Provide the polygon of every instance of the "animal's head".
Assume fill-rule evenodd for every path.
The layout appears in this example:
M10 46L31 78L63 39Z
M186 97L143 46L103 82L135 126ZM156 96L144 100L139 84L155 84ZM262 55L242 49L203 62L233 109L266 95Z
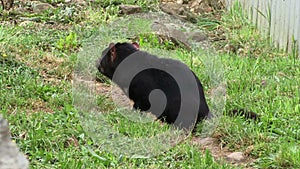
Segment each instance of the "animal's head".
M119 43L113 44L115 43L110 43L108 47L102 52L102 57L97 62L96 66L99 71L104 75L111 79L117 67L122 61L123 60L130 55L139 50L139 44L135 42L133 43Z

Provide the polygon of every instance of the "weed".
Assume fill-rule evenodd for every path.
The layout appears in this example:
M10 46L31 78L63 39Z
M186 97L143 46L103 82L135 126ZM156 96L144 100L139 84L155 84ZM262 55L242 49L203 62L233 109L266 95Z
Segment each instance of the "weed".
M62 51L64 50L73 51L71 50L76 50L79 46L77 39L77 34L74 32L70 32L66 37L62 37L57 41L56 45L57 49L62 50Z

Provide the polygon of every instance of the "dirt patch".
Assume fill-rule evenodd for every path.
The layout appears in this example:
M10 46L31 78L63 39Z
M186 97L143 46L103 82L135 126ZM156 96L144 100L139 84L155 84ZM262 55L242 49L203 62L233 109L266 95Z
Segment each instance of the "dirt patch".
M100 83L96 81L87 81L83 80L80 82L87 84L91 90L95 91L95 95L99 95L100 94L106 96L114 102L114 104L118 105L120 107L125 107L129 109L132 109L133 105L133 101L131 101L117 85L112 85L112 86L102 83Z
M56 67L62 66L61 65L65 60L63 58L59 58L53 55L48 53L49 54L44 55L43 58L40 59L36 66L39 64L42 64L41 67L45 67L47 69L54 69Z
M217 138L207 137L208 138L193 137L191 141L191 144L198 146L202 152L206 152L204 151L209 150L214 158L218 161L220 162L224 162L229 163L235 166L240 167L247 169L253 169L255 168L251 167L251 163L255 162L255 159L250 158L252 157L247 156L247 152L235 152L231 151L226 147L222 147L218 141L218 139Z
M36 69L41 73L39 73L44 79L46 81L50 82L54 84L58 84L61 83L61 80L71 80L72 78L72 69L71 65L66 66L69 61L68 59L60 57L57 57L51 53L46 53L46 52L41 55L40 54L37 50L32 49L31 51L24 51L26 52L24 53L29 52L28 54L24 55L21 54L23 53L17 52L16 59L21 62L25 64L26 66L31 67ZM21 52L23 52L22 49Z
M107 85L103 83L99 83L95 81L92 81L93 84L94 82L96 93L98 94L102 94L107 96L111 94L111 86L109 85Z
M51 113L51 114L55 112L51 109L50 108L50 107L47 102L46 102L41 99L30 99L28 100L29 106L32 108L28 109L28 113L37 112L42 112Z

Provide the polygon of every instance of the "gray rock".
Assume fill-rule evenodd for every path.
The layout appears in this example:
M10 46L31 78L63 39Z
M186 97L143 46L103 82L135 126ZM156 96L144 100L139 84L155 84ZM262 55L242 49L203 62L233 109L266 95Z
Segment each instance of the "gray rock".
M188 35L189 38L196 42L200 42L208 40L208 37L205 33L197 31L198 32L190 32Z
M184 4L172 3L162 3L164 4L160 4L159 6L162 11L166 12L166 13L178 18L179 19L189 21L192 23L197 23L198 19L197 20L198 16L194 14L195 13L189 11L188 6Z
M240 162L244 160L245 160L245 156L244 156L243 152L234 152L228 155L227 156L227 160L233 162Z
M199 29L198 27L193 24L189 22L184 21L173 15L168 14L163 12L149 12L147 13L143 13L133 14L132 17L144 18L145 19L152 20L151 30L162 39L164 40L168 40L174 42L176 46L179 41L183 47L189 50L195 47L199 47L205 50L211 49L210 44L206 34L200 30Z
M136 13L140 13L142 10L140 6L134 5L120 5L119 7L121 11L121 14L125 14L127 15Z
M186 34L183 32L173 28L158 21L154 21L152 25L151 26L152 31L156 33L160 38L164 40L171 41L175 44L180 46L181 45L186 48L186 49L191 50L191 47L186 37Z
M10 137L8 123L5 119L4 120L0 114L0 168L3 169L28 169L29 167L29 163L28 161L23 154L19 152L18 148L14 142L13 143Z
M216 139L209 137L205 137L207 138L203 138L199 140L199 144L205 146L209 145L214 143Z
M54 7L50 4L46 3L42 3L38 1L32 1L31 3L33 8L32 8L34 13L39 13L50 9L54 9Z

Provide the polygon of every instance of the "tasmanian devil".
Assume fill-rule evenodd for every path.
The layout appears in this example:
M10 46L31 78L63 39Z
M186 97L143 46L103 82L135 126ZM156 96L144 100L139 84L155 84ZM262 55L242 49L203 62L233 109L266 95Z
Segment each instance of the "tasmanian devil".
M187 67L186 65L179 61L171 59L159 58L158 57L139 50L139 44L135 43L111 43L102 53L102 57L98 60L96 65L98 70L107 77L117 84L134 103L134 108L139 110L146 111L151 108L151 112L159 119L168 123L173 123L177 120L180 109L183 102L190 102L194 101L199 102L197 109L195 122L198 122L206 118L211 116L204 94L203 88L201 82L192 70L188 69L194 78L197 90L197 93L189 94L187 100L182 100L182 94L181 89L175 78L163 69L169 69L173 68L179 69ZM143 63L137 62L133 64L145 64L146 68L141 70L131 78L129 76L125 69L118 73L124 76L120 79L114 81L114 74L121 63L133 55L139 55L143 56ZM162 112L152 107L148 96L156 89L163 91L166 102L163 106L164 108ZM257 115L253 112L249 112L242 110L233 110L231 114L239 114L249 118L256 119ZM131 80L127 90L125 82L127 77ZM142 65L130 65L133 67ZM158 65L160 68L152 68ZM158 99L154 99L154 101Z

